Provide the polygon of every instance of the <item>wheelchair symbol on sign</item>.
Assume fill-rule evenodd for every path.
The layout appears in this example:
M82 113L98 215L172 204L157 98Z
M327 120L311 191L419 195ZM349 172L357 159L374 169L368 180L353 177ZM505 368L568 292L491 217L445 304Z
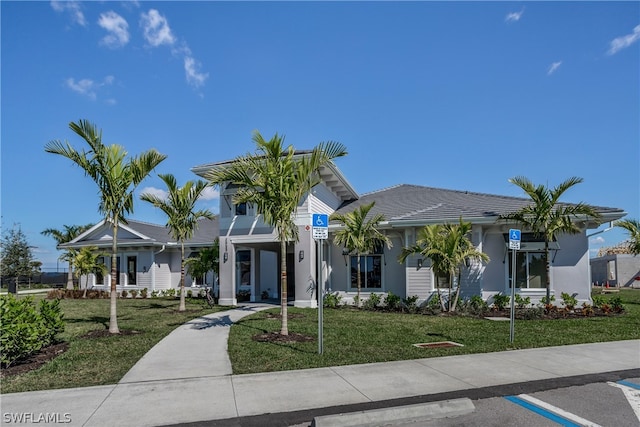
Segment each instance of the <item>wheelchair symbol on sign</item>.
M513 231L511 237L512 240L518 240L518 236L516 231Z
M322 217L318 216L316 219L316 225L319 226L324 226L324 220L323 222Z

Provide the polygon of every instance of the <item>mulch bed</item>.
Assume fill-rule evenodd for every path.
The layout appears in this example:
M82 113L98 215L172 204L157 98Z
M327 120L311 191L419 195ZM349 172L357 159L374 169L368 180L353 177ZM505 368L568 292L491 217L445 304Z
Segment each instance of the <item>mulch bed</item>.
M62 354L69 348L69 342L63 342L57 344L51 345L43 349L38 353L33 355L28 358L0 371L0 377L2 378L26 373L39 368L46 363Z
M310 342L315 341L315 337L310 336L297 333L289 333L289 335L281 335L280 333L272 332L271 333L267 333L256 335L252 337L253 340L259 342L283 343L300 342Z
M38 369L43 365L61 355L69 348L69 342L60 342L41 349L37 354L32 355L26 359L17 362L13 365L7 368L3 367L0 373L0 378L8 377L26 373ZM109 337L113 335L106 329L101 329L88 332L80 337L82 338L89 339ZM120 330L120 335L131 335L140 334L140 331L130 330Z

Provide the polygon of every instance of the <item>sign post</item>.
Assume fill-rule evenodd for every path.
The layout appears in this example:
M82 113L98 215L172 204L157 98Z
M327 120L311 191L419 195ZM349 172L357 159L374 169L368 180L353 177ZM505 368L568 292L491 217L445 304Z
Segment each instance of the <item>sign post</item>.
M323 269L323 243L328 237L328 214L312 214L312 236L317 241L318 251L318 289L317 293L318 303L318 353L323 355L323 307L325 288L324 290Z
M510 343L513 343L515 332L515 301L516 273L516 252L520 249L521 235L521 230L517 229L509 229L509 247L512 251L511 276L511 285L510 308Z

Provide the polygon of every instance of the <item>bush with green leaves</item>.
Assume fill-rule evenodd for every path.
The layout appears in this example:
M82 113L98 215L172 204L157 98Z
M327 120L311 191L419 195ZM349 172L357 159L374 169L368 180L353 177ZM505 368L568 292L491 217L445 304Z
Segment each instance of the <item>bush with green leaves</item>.
M469 312L475 315L481 315L487 312L489 309L488 303L479 295L473 295L469 300L468 304Z
M63 314L57 299L51 301L41 300L38 311L32 297L16 298L11 294L0 296L0 363L6 367L35 353L54 342L56 335L64 330Z
M499 311L504 310L509 303L510 301L510 297L511 296L500 293L499 293L493 296L493 307L494 309Z
M618 297L611 298L609 301L610 305L614 312L619 313L623 312L624 310L624 306L623 306L621 297L617 296Z
M380 305L382 300L380 295L372 292L367 300L366 299L363 305L365 310L374 310L378 309Z
M400 296L394 294L393 292L389 291L385 299L385 304L387 309L391 311L396 311L400 309L402 300Z
M525 297L523 297L519 294L516 293L514 296L514 302L517 308L521 309L525 308L531 304L531 301L529 296Z
M336 308L340 307L342 298L342 296L337 292L333 293L326 293L324 297L324 307L332 308Z
M403 299L402 304L403 310L405 310L410 313L416 313L418 308L417 303L417 302L419 298L417 295L413 295Z
M574 309L577 304L577 300L574 296L569 294L565 292L562 292L561 295L562 301L562 303L568 311Z
M606 299L603 296L599 295L593 295L592 298L593 303L593 307L598 308L600 308L602 304L606 303Z

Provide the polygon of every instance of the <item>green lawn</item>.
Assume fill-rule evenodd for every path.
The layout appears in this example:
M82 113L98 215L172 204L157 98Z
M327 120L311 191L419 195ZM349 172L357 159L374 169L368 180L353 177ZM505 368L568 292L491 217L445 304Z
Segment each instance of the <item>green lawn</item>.
M345 308L324 310L324 354L319 356L317 342L279 344L273 343L257 342L251 339L256 334L279 331L280 320L269 317L267 313L278 313L279 309L261 312L241 320L232 327L229 342L229 352L235 374L286 370L378 362L538 347L631 339L640 339L640 290L622 290L620 294L606 295L606 299L622 296L627 312L622 316L548 320L517 320L515 326L515 341L511 345L509 341L509 321L500 322L461 316L434 316L373 312ZM289 321L290 332L317 336L317 311L312 309L300 309L290 308L289 313L295 315ZM465 345L461 347L433 349L416 348L412 344L439 341L452 341Z
M59 337L71 345L66 352L36 371L21 375L2 379L2 393L75 387L93 386L117 383L136 362L159 341L178 326L193 318L222 309L218 307L212 309L200 302L187 302L186 312L178 312L179 300L158 299L118 299L118 324L121 331L132 330L140 333L129 335L118 335L99 338L81 338L90 331L107 329L109 320L109 299L61 300L61 306L64 313L65 332ZM43 298L42 294L35 298Z
M325 309L324 338L324 355L317 355L318 342L280 344L257 342L251 338L257 334L279 330L280 319L268 317L266 313L278 313L280 309L273 309L244 318L231 327L229 351L235 373L263 372L430 357L579 343L632 339L640 339L640 290L625 290L605 298L622 297L628 311L623 316L553 320L517 320L514 345L509 345L509 322L496 322L468 317L415 315L361 311L349 309ZM191 319L223 308L210 309L201 303L187 302L187 312L178 313L178 300L154 299L120 299L117 304L120 330L134 330L141 333L97 338L82 338L87 332L104 329L108 326L109 300L61 300L67 327L61 338L71 343L68 351L36 371L2 380L2 393L114 384L154 345L178 326ZM317 310L289 308L289 312L295 316L289 321L290 332L317 336ZM461 343L464 347L440 349L418 349L411 344L445 340Z

